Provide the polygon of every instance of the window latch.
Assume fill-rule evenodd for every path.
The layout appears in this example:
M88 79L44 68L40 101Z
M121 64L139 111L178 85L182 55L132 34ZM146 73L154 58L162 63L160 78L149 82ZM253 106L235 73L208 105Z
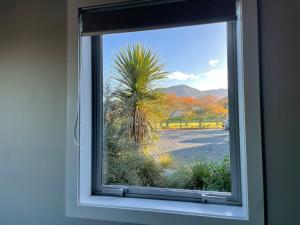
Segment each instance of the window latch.
M202 196L203 203L204 202L206 203L213 200L215 202L220 203L225 202L223 201L227 199L227 196L220 194L221 195L215 194L203 193Z
M126 193L126 188L104 188L106 187L100 189L102 190L100 191L102 195L116 196L120 197L124 197L125 191Z

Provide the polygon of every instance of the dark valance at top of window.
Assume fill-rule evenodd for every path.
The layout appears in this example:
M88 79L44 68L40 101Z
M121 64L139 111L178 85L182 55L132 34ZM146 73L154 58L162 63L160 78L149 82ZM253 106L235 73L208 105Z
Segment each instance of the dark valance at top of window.
M130 1L126 3L113 4L81 10L82 30L82 34L105 33L123 32L128 31L150 29L158 28L201 24L219 22L232 21L236 20L236 0L140 0L138 1Z

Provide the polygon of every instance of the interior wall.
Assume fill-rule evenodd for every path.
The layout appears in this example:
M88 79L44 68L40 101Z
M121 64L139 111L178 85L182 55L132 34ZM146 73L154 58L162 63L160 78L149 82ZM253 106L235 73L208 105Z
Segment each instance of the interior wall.
M64 208L65 141L66 119L66 2L62 0L1 0L0 13L0 132L0 225L98 225L113 224L105 222L70 218L66 218ZM268 220L270 225L296 225L300 222L299 206L300 194L299 190L300 182L299 178L300 138L299 132L300 122L300 93L299 89L300 79L299 65L300 53L300 0L260 0L261 30L261 41L262 85L264 116L264 133L266 168Z
M264 133L265 145L267 205L268 211L268 220L270 225L295 225L300 224L299 202L300 200L300 181L299 177L300 173L300 133L299 129L300 125L300 71L299 67L300 53L300 0L260 0L261 30L261 66L264 118Z
M0 0L0 7L0 137L0 225L101 225L112 224L104 222L69 218L65 217L65 144L66 120L66 0Z

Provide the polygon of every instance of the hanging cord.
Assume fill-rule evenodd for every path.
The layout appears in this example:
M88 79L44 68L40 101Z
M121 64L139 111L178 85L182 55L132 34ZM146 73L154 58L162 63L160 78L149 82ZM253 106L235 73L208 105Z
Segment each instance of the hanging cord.
M83 76L83 72L82 59L81 52L79 52L80 56L80 70L78 78L78 85L77 100L75 116L74 130L73 131L74 143L76 146L80 146L86 139L89 127L87 119L87 112L86 95L85 90L86 92L86 87L85 83L86 81ZM85 127L84 125L84 130L81 130L81 125L80 120L81 116L84 116L84 121ZM83 103L83 110L81 110L81 103ZM82 134L84 135L82 137L81 133Z
M73 134L73 139L74 143L76 146L80 146L80 128L79 123L80 115L80 93L81 87L80 89L81 83L81 69L80 70L80 71L78 79L78 84L76 104L75 119ZM80 69L81 67L80 65Z
M79 101L77 98L77 103L75 115L75 120L73 134L73 139L74 143L76 146L80 146L80 138L78 136L80 135L77 135L77 130L79 127ZM80 133L79 131L78 133Z
M75 115L74 132L73 130L74 140L74 144L78 146L80 146L86 139L87 134L88 130L87 112L87 108L85 90L85 82L81 73L79 76L78 94L77 99L77 105ZM81 119L79 119L83 117L84 118L83 120L84 126L81 126ZM81 109L81 102L83 105L83 109ZM85 129L83 131L81 128L82 127Z

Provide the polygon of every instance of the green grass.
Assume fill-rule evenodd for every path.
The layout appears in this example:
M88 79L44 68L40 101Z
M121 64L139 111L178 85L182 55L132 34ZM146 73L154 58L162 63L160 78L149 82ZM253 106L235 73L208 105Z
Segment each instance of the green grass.
M199 127L199 122L181 122L181 125L180 122L169 122L169 126L167 128L167 123L165 122L161 123L162 130L163 129L194 129L198 128L209 129L216 129L223 128L223 124L220 120L220 122L204 122L206 123L201 122Z

